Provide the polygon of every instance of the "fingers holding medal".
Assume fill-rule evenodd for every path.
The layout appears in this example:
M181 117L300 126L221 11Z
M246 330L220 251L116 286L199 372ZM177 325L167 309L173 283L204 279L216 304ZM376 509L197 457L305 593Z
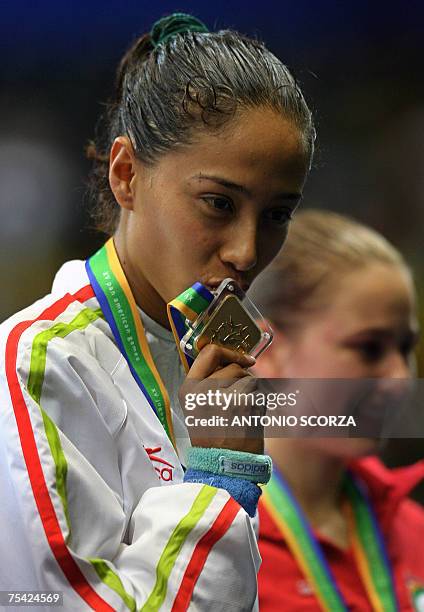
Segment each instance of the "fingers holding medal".
M207 344L199 353L188 373L187 377L180 390L179 399L184 412L193 446L229 449L259 454L263 454L263 428L260 422L242 417L251 417L264 414L264 407L257 407L254 402L254 393L257 387L257 380L248 369L255 364L255 357L227 348L213 344ZM248 402L240 403L241 397Z

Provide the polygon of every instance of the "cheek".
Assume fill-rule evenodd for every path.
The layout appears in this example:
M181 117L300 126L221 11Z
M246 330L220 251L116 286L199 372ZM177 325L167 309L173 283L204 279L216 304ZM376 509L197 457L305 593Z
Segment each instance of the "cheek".
M186 259L197 260L205 258L206 254L214 250L218 237L216 232L206 231L203 225L196 216L185 209L171 211L167 208L166 210L160 210L150 225L150 239L157 240L157 243L162 242L163 257L171 261Z
M309 342L301 345L293 350L290 354L287 365L287 377L308 378L347 378L351 377L351 368L340 359L340 355L337 350L332 347L327 345L321 339L317 339L313 342Z
M257 270L258 275L265 267L269 265L278 254L285 243L288 233L288 227L277 231L274 230L270 231L262 232L259 237L257 244L257 255L258 257Z
M187 223L181 237L181 241L176 250L183 255L186 260L190 259L191 261L201 265L205 265L219 253L220 245L220 236L219 232L206 231L197 223Z
M330 376L329 371L331 368L331 353L330 355L327 347L318 338L316 340L301 343L293 347L288 360L288 375L297 377L308 378L324 377L326 378Z

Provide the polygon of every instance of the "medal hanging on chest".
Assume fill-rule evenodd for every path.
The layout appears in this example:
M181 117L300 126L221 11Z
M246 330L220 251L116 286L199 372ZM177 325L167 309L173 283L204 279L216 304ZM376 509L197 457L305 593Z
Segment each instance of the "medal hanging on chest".
M344 599L335 581L330 568L305 516L283 477L278 471L274 463L273 474L270 482L263 489L262 502L276 524L296 561L312 588L320 604L322 610L328 612L347 612L349 608ZM375 515L370 503L360 485L351 474L347 474L344 485L349 515L349 531L355 560L374 612L395 612L399 611L391 569L384 543Z

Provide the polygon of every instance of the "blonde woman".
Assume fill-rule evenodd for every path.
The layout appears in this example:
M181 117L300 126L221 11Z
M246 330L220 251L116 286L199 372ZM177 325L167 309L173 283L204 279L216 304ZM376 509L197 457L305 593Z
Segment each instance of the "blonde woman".
M424 535L424 511L408 498L408 493L424 476L424 463L390 472L374 455L378 442L370 438L333 438L274 438L266 440L266 449L273 457L275 472L260 501L260 549L263 561L259 574L260 607L262 611L291 610L299 611L338 610L376 611L412 610L422 602L424 582L424 556L420 550ZM275 334L274 343L258 362L257 371L263 377L334 379L339 378L408 378L411 374L411 360L417 335L414 287L409 269L398 251L376 232L348 218L326 211L301 211L294 219L286 245L279 255L254 285L254 297L273 324Z

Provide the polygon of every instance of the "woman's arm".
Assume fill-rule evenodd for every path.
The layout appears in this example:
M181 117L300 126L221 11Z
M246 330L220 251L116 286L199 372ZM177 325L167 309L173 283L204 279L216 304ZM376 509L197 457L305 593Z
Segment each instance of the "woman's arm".
M5 361L1 369L1 432L0 481L5 492L0 521L8 530L2 541L2 564L7 570L1 577L1 589L63 591L65 609L128 610L185 610L189 605L198 610L250 610L254 605L259 558L250 519L226 491L205 485L190 483L161 486L143 445L143 431L110 373L100 366L93 349L102 345L102 321L81 303L70 300L61 309L54 303L29 320L5 324Z

